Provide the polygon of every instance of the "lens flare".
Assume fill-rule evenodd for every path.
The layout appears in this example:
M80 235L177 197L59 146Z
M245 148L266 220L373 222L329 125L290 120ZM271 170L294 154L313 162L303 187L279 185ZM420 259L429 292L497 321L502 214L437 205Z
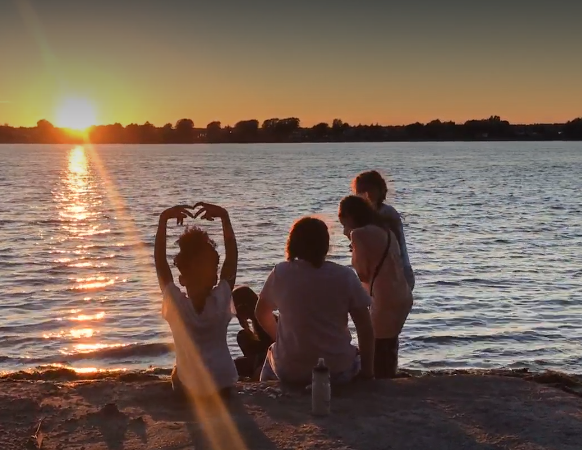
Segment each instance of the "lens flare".
M88 100L84 98L70 97L63 100L63 102L58 106L56 114L56 125L60 127L66 128L78 131L83 131L91 126L96 124L96 113L93 104Z

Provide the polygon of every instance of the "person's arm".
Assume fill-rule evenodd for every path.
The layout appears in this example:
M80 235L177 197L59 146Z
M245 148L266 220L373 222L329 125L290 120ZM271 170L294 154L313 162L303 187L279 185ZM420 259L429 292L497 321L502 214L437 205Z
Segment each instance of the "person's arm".
M238 249L235 235L228 212L224 208L207 203L199 202L193 208L202 207L195 214L194 218L201 216L201 218L212 221L216 218L220 218L222 222L225 250L225 259L221 270L220 279L227 281L232 292L234 288L237 274L238 256Z
M255 310L255 317L259 324L272 340L276 342L277 330L277 321L273 313L277 309L277 305L273 300L273 288L275 281L275 269L273 269L266 281L264 286L260 294Z
M374 359L375 341L370 314L367 306L351 309L350 314L356 329L361 360L361 376L364 378L374 378Z
M274 317L273 313L276 309L273 303L268 300L264 297L260 296L255 311L256 319L263 329L270 337L274 341L276 341L277 329L277 322Z
M404 232L404 227L401 214L391 205L384 205L380 213L386 219L386 226L388 230L392 231L398 243L401 257L405 266L410 265L409 260L406 243L406 240Z
M172 274L167 260L166 247L167 225L168 220L176 218L178 225L182 225L184 220L187 216L192 217L194 216L187 210L188 206L184 205L180 205L165 210L161 213L155 238L154 254L154 258L158 281L160 288L163 292L167 285L173 282Z
M372 299L365 290L354 272L350 271L347 288L351 295L349 308L349 312L356 329L361 360L361 377L366 378L374 378L374 359L375 339L369 309Z
M225 250L225 260L222 267L220 278L227 281L232 291L234 288L236 279L238 262L238 249L235 234L228 214L225 210L226 214L221 218L222 222Z
M248 319L243 319L239 316L238 315L236 316L239 323L243 330L251 331L250 328L249 324Z
M367 252L366 231L363 227L352 231L350 237L352 248L352 265L361 282L368 282L369 278L368 271L369 273L368 263L366 256Z

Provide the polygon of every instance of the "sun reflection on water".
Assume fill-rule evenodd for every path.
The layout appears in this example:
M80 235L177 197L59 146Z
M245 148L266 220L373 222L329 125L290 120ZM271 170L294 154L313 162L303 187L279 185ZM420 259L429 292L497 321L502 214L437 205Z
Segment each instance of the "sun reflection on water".
M54 363L43 366L43 368L58 369L65 369L73 371L78 374L116 373L120 373L127 372L128 369L124 368L114 368L102 369L94 367L73 367L69 365L60 363Z
M88 216L88 202L83 198L83 194L89 190L89 181L88 179L89 171L87 158L83 147L76 147L71 150L69 155L68 174L66 181L68 189L68 201L63 211L61 211L61 217L67 219L76 221L85 220Z
M130 344L105 344L97 343L95 344L75 344L73 347L77 353L88 353L93 352L97 350L110 349L125 347Z
M71 236L80 238L97 234L104 234L109 233L110 229L102 229L99 224L90 223L92 219L100 214L99 207L102 203L101 196L95 192L91 167L84 146L79 146L72 149L69 153L67 170L63 180L65 189L57 194L61 209L59 214L63 223L63 227Z
M47 333L43 334L43 339L61 339L65 338L78 339L84 339L92 337L99 332L91 328L73 328L69 330L61 330L57 332Z
M106 315L100 305L103 297L98 293L121 280L110 272L110 265L101 259L109 259L112 255L104 255L101 244L93 240L111 232L104 214L100 176L94 169L91 156L85 146L78 146L69 150L60 182L60 187L54 191L54 197L57 202L61 233L54 240L54 253L61 254L54 262L67 269L70 295L78 299L80 308L70 309L56 319L63 323L69 322L72 326L63 328L55 332L44 334L43 338L51 340L61 340L64 345L60 352L65 354L86 353L116 346L118 344L106 344L100 338L102 323ZM79 295L84 291L96 292L94 296Z
M92 267L96 268L103 267L107 267L109 263L100 263L84 262L80 262L78 263L74 263L69 265L69 267L81 268L86 267Z
M115 279L108 278L103 276L97 276L99 277L78 278L75 280L78 284L71 289L75 290L89 290L103 288L115 284Z
M88 170L87 168L88 164L84 148L79 146L71 150L69 157L69 172L72 174L86 174Z
M97 373L103 371L93 367L80 368L68 367L63 367L73 371L79 374L84 374Z
M94 335L94 330L91 328L86 328L82 329L71 329L70 332L71 336L76 339L83 338L90 338Z
M71 321L89 321L100 320L104 318L105 316L105 311L104 313L103 311L96 314L91 315L81 314L77 316L68 318Z

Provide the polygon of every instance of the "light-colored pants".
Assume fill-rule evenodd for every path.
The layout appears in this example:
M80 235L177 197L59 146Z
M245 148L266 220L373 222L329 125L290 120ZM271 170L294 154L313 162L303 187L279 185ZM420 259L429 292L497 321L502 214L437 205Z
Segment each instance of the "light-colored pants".
M361 359L359 353L354 360L353 364L348 370L338 373L330 373L330 382L334 384L345 384L350 382L357 376L361 369ZM268 349L269 353L266 358L260 375L260 381L278 381L279 378L270 364L271 348Z

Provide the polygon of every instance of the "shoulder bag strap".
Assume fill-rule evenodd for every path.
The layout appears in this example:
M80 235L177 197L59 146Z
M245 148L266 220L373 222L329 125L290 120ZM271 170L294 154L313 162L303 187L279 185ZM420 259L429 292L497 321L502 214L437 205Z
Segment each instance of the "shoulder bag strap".
M391 231L387 232L388 241L386 247L382 256L376 268L370 284L370 293L369 291L370 296L373 296L373 289L374 283L385 260L389 252L391 244Z

